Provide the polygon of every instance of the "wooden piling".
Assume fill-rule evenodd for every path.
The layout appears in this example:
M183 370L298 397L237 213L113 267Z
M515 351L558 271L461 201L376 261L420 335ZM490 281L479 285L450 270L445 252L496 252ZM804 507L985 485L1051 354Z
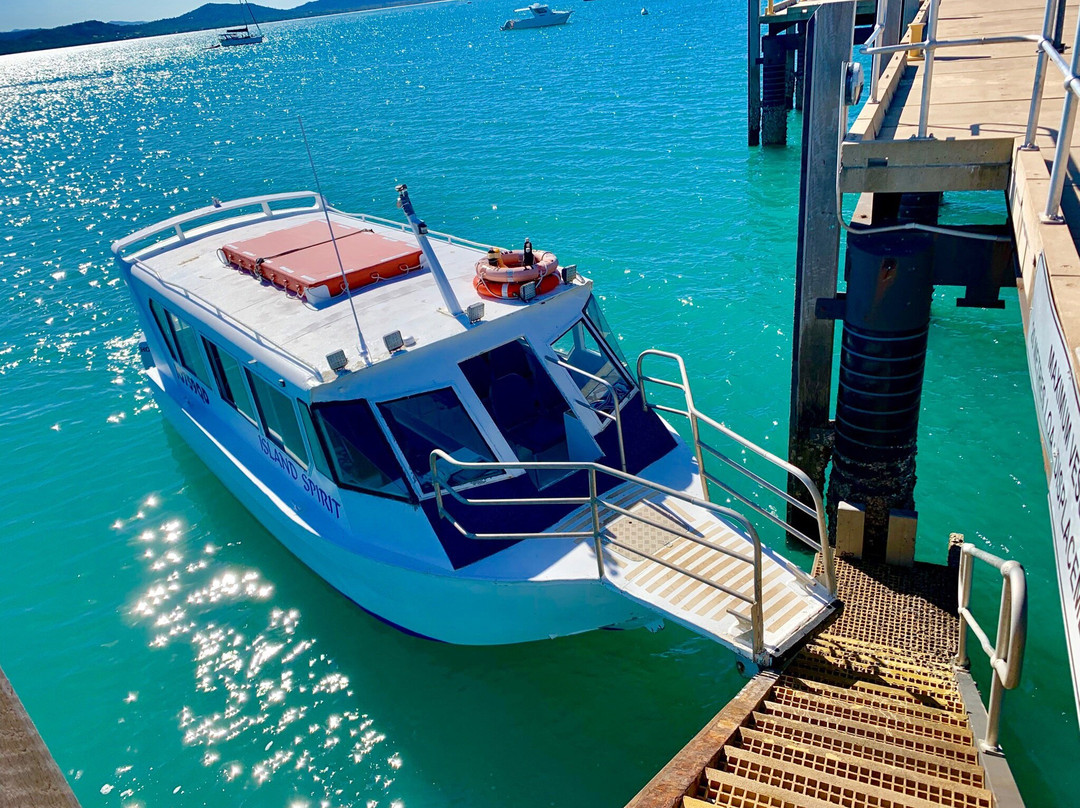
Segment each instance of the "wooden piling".
M851 59L855 11L855 2L842 2L819 6L807 26L804 79L808 86L804 107L796 279L789 443L789 459L807 472L823 490L831 443L830 403L834 340L834 320L817 317L817 301L836 297L840 228L836 215L835 182L840 105L837 89L843 64ZM807 529L805 515L796 507L788 505L788 522ZM805 501L807 494L794 482L789 493Z
M748 87L747 91L748 109L748 146L758 146L760 142L760 59L761 55L760 44L760 0L748 0L747 51L747 73Z

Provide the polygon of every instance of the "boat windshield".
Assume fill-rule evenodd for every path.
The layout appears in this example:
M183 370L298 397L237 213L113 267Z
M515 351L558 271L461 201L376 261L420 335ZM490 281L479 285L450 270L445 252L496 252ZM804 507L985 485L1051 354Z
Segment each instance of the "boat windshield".
M567 418L576 420L569 405L526 340L519 338L459 364L462 372L518 459L525 462L533 461L554 462L569 460ZM533 481L539 488L565 475L565 471L545 472Z
M403 472L379 426L367 400L331 402L314 405L313 412L321 434L328 448L336 480L343 487L396 498L409 499L409 491L403 478Z
M613 345L602 337L610 333L595 301L591 300L585 312L588 319L580 320L551 345L562 361L581 371L569 373L591 407L612 414L617 403L621 403L629 396L633 389L624 361Z
M470 462L494 462L496 458L486 443L456 394L451 388L442 388L420 394L378 404L379 409L423 492L429 493L434 490L431 478L430 455L434 449L441 449L459 461ZM448 482L454 486L501 474L498 470L466 470L453 474Z

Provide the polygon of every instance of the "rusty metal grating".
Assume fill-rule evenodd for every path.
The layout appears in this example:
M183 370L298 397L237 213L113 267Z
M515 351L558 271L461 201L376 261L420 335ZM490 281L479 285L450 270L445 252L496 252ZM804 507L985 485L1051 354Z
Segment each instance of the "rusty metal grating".
M965 711L954 682L945 682L939 678L916 672L893 669L865 662L857 663L850 659L842 660L826 656L815 647L806 647L787 672L838 686L856 686L861 680L900 689L927 706L945 708L962 715Z
M945 808L991 808L992 802L989 793L979 789L977 793L957 788L933 779L922 779L906 772L887 771L839 759L833 755L824 754L810 748L781 743L761 737L754 737L744 744L744 748L759 755L792 765L799 766L873 788L887 790L919 799L930 801Z
M728 808L802 808L801 803L796 799L788 799L773 795L762 794L759 790L740 784L708 780L702 797L709 802Z
M848 722L828 716L817 714L780 705L765 705L769 711L763 715L773 715L843 733L862 740L930 754L947 759L971 763L977 763L977 754L973 746L962 746L880 727Z
M918 722L883 711L873 711L839 702L820 698L810 694L804 694L782 687L776 687L770 697L771 702L851 722L855 722L885 729L902 731L954 744L964 744L972 742L972 733L958 720L953 727L936 722Z
M857 788L856 784L835 781L828 776L796 768L788 768L775 765L756 756L738 754L728 761L729 772L737 776L752 778L758 782L796 794L816 799L829 804L844 806L844 808L905 808L905 801L898 795L884 794Z
M894 691L902 694L902 698L897 698L891 693L887 694L854 687L838 687L807 679L790 676L781 676L778 685L795 691L844 702L868 709L883 710L913 719L932 721L960 727L968 727L968 721L952 713L924 706L904 691Z
M958 648L959 624L956 612L957 572L954 568L922 563L906 568L842 557L835 562L839 595L845 608L830 628L830 633L889 647L901 653L925 655L946 663L954 657Z
M759 721L756 730L743 730L744 736L752 737L756 732L775 739L804 745L822 753L842 754L878 764L902 769L912 774L935 778L981 789L985 783L983 771L976 765L947 760L915 752L876 745L859 743L856 739L816 727L799 724L776 717L770 716Z

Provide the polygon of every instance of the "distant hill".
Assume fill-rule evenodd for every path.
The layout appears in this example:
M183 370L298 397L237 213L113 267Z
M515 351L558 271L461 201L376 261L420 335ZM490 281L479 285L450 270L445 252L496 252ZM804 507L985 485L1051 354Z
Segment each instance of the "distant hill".
M148 22L102 22L94 20L53 28L0 32L0 55L95 43L239 26L250 22L245 10L237 3L209 3L178 17ZM314 0L288 11L249 4L256 20L261 23L342 13L411 4L419 0Z

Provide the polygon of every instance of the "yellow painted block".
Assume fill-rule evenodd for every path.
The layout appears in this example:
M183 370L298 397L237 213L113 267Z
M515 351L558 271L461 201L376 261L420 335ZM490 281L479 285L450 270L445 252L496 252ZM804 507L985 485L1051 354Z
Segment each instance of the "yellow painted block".
M836 533L836 552L838 556L847 555L862 559L865 528L865 512L863 507L845 502L840 502L837 510Z
M908 567L914 565L914 554L917 523L917 512L906 510L891 510L890 514L886 548L886 563Z

